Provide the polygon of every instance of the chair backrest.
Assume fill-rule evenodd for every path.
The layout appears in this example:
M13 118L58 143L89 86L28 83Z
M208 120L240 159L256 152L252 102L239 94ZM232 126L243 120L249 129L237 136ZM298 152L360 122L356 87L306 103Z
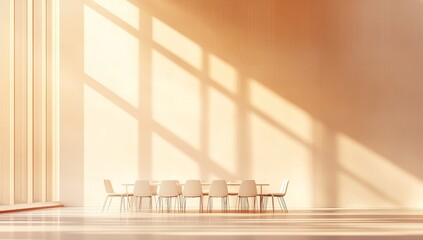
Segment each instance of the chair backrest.
M257 196L257 189L255 180L243 180L241 183L239 190L238 196L243 197L253 197Z
M105 179L104 181L105 189L107 194L113 194L114 192L111 182L109 179Z
M286 194L289 182L289 180L283 180L280 191L281 194L284 195Z
M183 191L183 196L192 197L199 197L203 195L202 187L201 182L200 180L187 180L184 186Z
M152 196L152 192L151 187L149 181L145 180L139 180L135 182L134 189L134 196L141 197L150 197Z
M174 197L178 196L177 181L173 180L164 180L166 181L162 181L158 190L158 195L162 197Z
M228 190L227 185L225 180L213 180L210 186L209 195L211 197L224 197L228 196Z

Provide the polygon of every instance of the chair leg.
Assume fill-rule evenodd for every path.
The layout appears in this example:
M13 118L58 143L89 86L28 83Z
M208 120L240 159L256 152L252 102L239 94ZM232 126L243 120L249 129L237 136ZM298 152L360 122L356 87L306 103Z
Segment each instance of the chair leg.
M260 196L261 206L261 211L263 211L263 212L267 210L267 203L268 197L266 196Z
M207 206L207 211L210 212L210 201L211 197L208 197Z
M122 212L122 203L126 204L125 203L125 200L123 196L121 196L120 199L120 212Z
M127 201L128 207L127 205L128 212L130 210L131 206L130 196L128 194L127 197Z
M157 212L158 210L158 201L159 197L156 195L152 197L155 199L153 199L156 209Z
M107 212L109 210L113 197L110 197L110 200L107 208Z
M107 202L107 201L109 197L110 196L106 196L103 206L101 212L104 212Z
M172 203L172 199L168 197L167 200L167 211L169 212L171 209Z
M225 208L224 208L226 212L229 212L229 197L228 196L223 199L224 200L224 204Z
M200 213L203 213L203 196L200 196L200 210L199 208Z
M288 212L287 205L286 207L286 202L285 202L283 197L278 197L279 203L284 212L286 212L284 211Z
M263 196L259 196L259 211L262 212L263 210Z
M248 197L240 197L240 202L239 207L241 212L243 212L247 211L248 207Z
M264 197L263 201L264 199L264 210L267 210L268 198L269 197Z
M133 210L134 205L134 201L136 201L136 197L134 196L132 196L130 200L131 201L130 208L128 210L132 212Z

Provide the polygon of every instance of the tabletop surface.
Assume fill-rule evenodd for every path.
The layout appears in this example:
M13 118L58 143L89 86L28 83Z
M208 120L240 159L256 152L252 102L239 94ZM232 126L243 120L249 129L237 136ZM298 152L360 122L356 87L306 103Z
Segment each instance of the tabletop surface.
M228 181L227 184L229 186L237 186L241 185L241 181ZM268 186L271 184L265 183L256 183L257 186ZM202 181L201 184L204 185L211 185L211 181ZM155 185L161 184L159 183L162 181L151 181L150 184ZM125 183L120 185L124 186L132 186L135 184L133 183ZM183 185L184 185L184 183L180 184Z

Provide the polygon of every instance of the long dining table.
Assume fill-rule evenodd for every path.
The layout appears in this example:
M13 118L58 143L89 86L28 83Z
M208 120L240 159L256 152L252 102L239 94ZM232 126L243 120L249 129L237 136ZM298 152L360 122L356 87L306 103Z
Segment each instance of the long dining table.
M236 180L234 181L227 181L227 186L232 186L239 187L241 184L242 180ZM260 188L259 194L262 194L263 192L263 187L270 186L270 184L266 183L256 183L256 186ZM125 187L125 192L128 193L129 193L128 188L134 186L134 183L125 183L121 185ZM150 181L150 184L154 186L159 186L161 182L162 181ZM212 181L201 181L202 186L210 186ZM182 183L181 185L183 186L184 184Z
M270 184L268 183L256 183L256 186L259 187L260 190L258 195L260 198L259 205L260 211L262 211L263 205L263 199L262 195L263 191L263 187L270 186ZM227 186L232 187L230 186L238 187L241 185L242 181L243 180L230 180L232 181L227 181ZM124 187L125 187L125 191L128 195L130 193L128 190L129 187L132 187L136 184L132 183L125 183L121 185ZM156 181L150 181L150 185L157 187L160 185L161 181L154 180ZM212 181L201 181L201 185L204 186L210 186ZM128 206L130 206L130 203L128 199ZM185 183L181 183L182 187L184 184Z

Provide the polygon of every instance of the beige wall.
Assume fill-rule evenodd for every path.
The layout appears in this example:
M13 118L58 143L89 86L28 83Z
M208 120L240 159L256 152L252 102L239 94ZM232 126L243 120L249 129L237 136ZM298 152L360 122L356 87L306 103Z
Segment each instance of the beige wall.
M61 2L61 63L60 67L61 153L61 199L68 205L101 205L104 195L102 179L110 178L118 191L123 189L120 184L140 179L240 179L254 179L272 184L268 191L277 191L282 179L291 179L287 199L290 207L423 207L423 174L421 162L423 135L423 111L418 107L422 100L423 52L423 2L419 0L387 1L348 0L344 1L329 0L209 1L136 1L79 0Z

